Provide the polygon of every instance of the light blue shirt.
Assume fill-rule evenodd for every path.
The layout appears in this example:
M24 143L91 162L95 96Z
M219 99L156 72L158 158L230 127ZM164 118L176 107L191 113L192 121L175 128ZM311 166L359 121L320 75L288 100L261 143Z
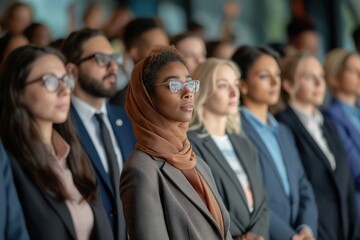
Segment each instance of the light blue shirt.
M276 134L279 130L279 124L271 113L268 113L268 118L267 123L264 123L257 117L252 113L245 107L242 107L241 110L246 118L254 128L268 150L272 158L272 159L268 161L273 161L277 169L283 184L284 190L287 196L290 197L290 186L284 161L282 153L277 139Z
M119 172L121 172L122 166L122 158L121 151L114 134L107 112L105 101L103 103L100 110L94 108L82 100L72 95L72 103L79 116L87 131L91 139L99 156L105 171L108 173L108 164L105 151L101 137L100 129L99 124L95 116L96 113L103 113L105 125L106 125L109 131L112 143L114 147L115 153L117 157L119 168Z
M352 106L344 102L339 100L340 104L341 102L341 107L344 111L347 116L352 124L354 125L356 129L360 132L360 108L358 105Z

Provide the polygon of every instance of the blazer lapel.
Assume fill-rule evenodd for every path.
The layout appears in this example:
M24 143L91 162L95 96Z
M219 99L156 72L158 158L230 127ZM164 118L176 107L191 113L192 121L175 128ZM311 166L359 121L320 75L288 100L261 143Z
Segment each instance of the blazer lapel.
M288 115L289 119L287 122L292 130L301 136L303 136L310 144L314 151L319 157L326 167L327 167L328 171L333 172L333 171L329 162L329 161L326 156L320 148L316 141L313 138L304 126L293 110L289 107L288 107L285 113L286 115L284 116Z
M247 135L252 141L256 146L259 153L263 155L266 160L267 164L269 164L275 175L280 185L281 186L284 186L283 185L281 178L278 171L277 167L276 167L272 157L267 148L260 137L250 123L245 117L242 117L241 121L242 121L243 128ZM281 188L284 195L286 196L285 190L284 187L282 187ZM280 142L279 145L281 145Z
M76 127L76 129L77 135L81 143L87 154L95 169L107 186L112 194L115 194L109 177L104 168L101 162L100 158L92 141L85 127L75 109L73 105L71 103L71 117Z
M209 135L208 137L207 137L203 139L203 143L206 149L213 155L213 159L208 159L208 161L212 161L214 160L215 164L224 171L224 176L229 177L240 194L242 200L245 204L245 206L247 206L247 202L244 191L243 190L239 183L240 183L237 177L232 169L229 165L227 161L222 154L215 143Z
M75 230L71 215L64 201L59 200L54 198L50 196L45 193L42 193L45 198L54 210L59 216L63 222L66 228L70 233L70 234L74 240L77 239Z
M218 230L218 231L221 236L220 230L217 224L208 210L206 206L200 197L196 192L188 181L180 170L165 162L162 168L164 172L178 189L197 207L200 211ZM198 163L196 167L208 184L207 176L204 176L203 171L202 169L198 169ZM219 200L218 196L215 196L215 192L211 189L214 195L218 202L219 202ZM225 225L225 221L223 226L229 226L229 224ZM211 188L210 184L207 185ZM223 209L221 209L222 211L223 213ZM220 202L219 205L220 207Z

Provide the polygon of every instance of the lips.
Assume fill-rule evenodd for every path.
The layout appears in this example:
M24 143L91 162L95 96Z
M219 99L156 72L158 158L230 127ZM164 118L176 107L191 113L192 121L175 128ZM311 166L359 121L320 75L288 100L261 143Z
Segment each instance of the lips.
M190 102L185 104L180 108L186 111L193 111L193 103Z
M115 74L113 73L109 73L111 74L107 74L103 79L103 80L107 80L112 82L116 82L116 78L117 78Z

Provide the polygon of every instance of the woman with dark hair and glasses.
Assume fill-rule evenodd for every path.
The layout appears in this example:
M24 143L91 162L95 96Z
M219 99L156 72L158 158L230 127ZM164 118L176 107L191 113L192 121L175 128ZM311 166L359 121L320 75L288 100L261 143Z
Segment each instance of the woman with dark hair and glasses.
M0 89L4 89L0 97L0 136L9 155L19 199L22 206L29 235L31 239L112 239L111 229L103 208L99 200L96 182L85 154L81 148L68 117L70 105L70 94L74 87L74 78L66 73L63 56L54 49L34 46L26 46L17 49L11 53L0 70Z
M192 116L195 93L199 90L199 81L192 79L184 60L175 48L167 46L154 49L145 59L136 64L132 75L127 94L126 110L133 124L134 131L137 141L136 149L126 162L121 175L120 192L123 205L125 218L131 239L161 239L182 240L186 239L199 240L205 239L209 240L232 239L229 230L229 216L217 190L210 170L203 160L194 154L186 133Z

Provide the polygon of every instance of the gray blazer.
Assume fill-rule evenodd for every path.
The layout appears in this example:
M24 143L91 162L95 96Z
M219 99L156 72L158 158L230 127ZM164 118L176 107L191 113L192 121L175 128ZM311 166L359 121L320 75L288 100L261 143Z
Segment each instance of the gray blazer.
M121 175L120 190L121 199L123 204L125 218L131 240L154 239L164 240L168 239L175 240L219 240L223 239L230 240L232 239L229 229L230 222L228 213L216 188L213 177L209 168L203 160L198 157L196 168L208 184L219 204L223 217L224 226L226 237L222 236L219 227L212 217L206 206L180 170L172 166L164 159L153 157L143 152L136 150L126 162Z
M214 176L217 187L227 209L228 209L231 220L230 231L233 237L237 237L248 232L252 232L262 236L266 239L269 239L269 215L265 195L265 191L262 179L260 167L257 157L257 153L255 148L248 139L241 135L233 134L228 135L239 161L247 174L252 189L254 201L254 209L251 214L248 209L246 197L242 187L236 175L213 140L209 135L202 137L199 135L206 133L203 129L199 129L188 132L188 137L193 147L193 151L204 159L211 169Z

